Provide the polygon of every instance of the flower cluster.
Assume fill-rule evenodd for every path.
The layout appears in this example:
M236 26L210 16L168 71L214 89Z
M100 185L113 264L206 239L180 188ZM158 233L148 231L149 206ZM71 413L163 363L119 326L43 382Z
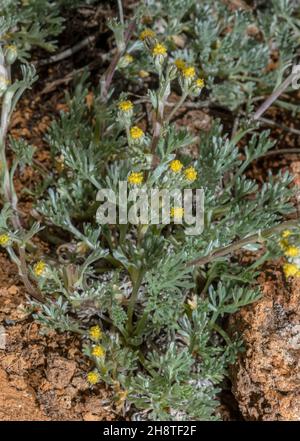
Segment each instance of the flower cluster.
M232 109L239 108L237 97L244 103L250 102L253 90L248 78L259 78L262 55L250 49L257 46L252 39L243 52L247 57L236 60L237 22L245 25L242 35L247 35L248 15L238 12L231 18L232 30L225 38L230 44L218 45L215 36L203 31L203 16L209 24L209 29L219 29L214 17L218 15L218 1L210 8L210 0L204 0L189 14L182 10L188 20L183 26L169 22L169 17L161 13L160 4L175 6L169 2L149 2L149 14L153 3L160 16L153 10L152 21L136 22L140 41L133 41L129 17L122 23L114 19L111 28L115 34L117 50L100 82L100 90L94 89L94 105L87 106L87 96L90 87L83 76L73 98L68 98L68 111L51 125L46 139L58 172L64 172L61 180L49 173L42 185L43 193L34 206L54 243L68 244L67 253L53 264L53 270L43 261L37 262L26 276L44 297L42 303L36 302L36 319L44 326L64 332L79 332L85 340L84 352L92 364L85 380L92 386L102 381L113 388L115 406L119 415L156 420L180 419L207 420L216 418L216 392L227 368L237 355L239 344L234 335L227 339L224 317L259 298L259 290L250 282L255 276L254 266L244 268L230 251L247 242L253 231L274 231L271 240L277 235L280 213L291 213L291 179L287 173L271 179L263 191L253 191L257 183L249 176L245 182L242 170L273 146L268 132L260 131L240 142L227 131L227 116L225 126L211 114L211 128L200 132L198 158L189 157L188 148L199 140L187 127L179 127L173 122L185 100L198 97L204 86L203 74L210 88L207 102L232 101ZM104 185L113 191L125 175L130 186L147 184L148 190L196 187L199 173L205 192L205 230L195 238L186 234L188 229L160 224L123 225L118 215L112 225L101 226L95 214L98 204L98 192ZM9 213L2 209L0 244L14 257L19 245L25 244L26 261L31 261L29 242L38 229L33 222L30 231L14 230ZM284 231L280 242L286 257L284 271L287 277L300 275L300 242L295 232ZM187 205L175 198L167 205L168 223L177 224L184 216L187 227L189 219ZM169 112L170 95L179 86L182 94ZM3 75L0 81L4 95L3 104L12 90ZM259 94L265 94L267 89L273 90L274 84L264 76L264 87ZM4 57L15 57L15 50L5 48ZM13 156L22 164L23 158L15 148ZM229 77L242 77L242 90L235 81ZM245 127L238 119L236 129L242 134ZM216 261L217 249L224 252L221 262ZM202 297L198 274L205 283ZM9 193L17 196L11 179ZM138 97L136 111L130 97ZM160 42L154 30L139 26L151 26L159 32ZM217 32L217 40L224 39L223 32ZM95 317L99 317L99 325L85 328L94 324ZM243 106L246 118L251 106ZM125 84L129 87L116 99ZM7 168L11 167L13 158L9 157ZM51 247L51 259L55 260L55 252ZM141 81L153 74L152 81ZM178 43L173 39L178 30ZM248 155L240 155L245 147ZM158 209L164 211L163 201ZM139 188L131 188L133 195ZM259 261L269 256L266 252ZM14 247L7 246L15 240Z
M101 329L99 325L94 325L96 326L92 326L89 330L89 337L93 342L97 343L91 347L90 351L90 355L93 357L96 364L101 362L104 361L105 355L105 350L103 346L99 344L99 342L102 338L103 335ZM101 378L100 374L98 370L92 370L94 371L90 371L87 375L87 380L91 385L95 385L99 382Z
M146 47L149 49L157 67L162 66L168 54L167 51L167 47L162 43L157 41L155 32L152 30L148 28L146 28L141 32L139 37L141 41L143 41Z
M189 66L184 60L180 58L175 58L174 64L180 73L182 80L182 85L183 91L187 91L196 96L200 94L202 89L205 85L204 79L199 77L197 79L196 68L193 66Z
M197 178L198 175L196 169L192 166L189 167L183 170L183 174L186 180L190 182L194 182ZM169 166L170 170L174 173L180 173L183 168L183 164L178 160L172 160Z
M297 244L298 236L290 230L284 230L281 235L280 245L287 259L287 261L283 266L284 273L287 278L292 277L300 277L300 246Z

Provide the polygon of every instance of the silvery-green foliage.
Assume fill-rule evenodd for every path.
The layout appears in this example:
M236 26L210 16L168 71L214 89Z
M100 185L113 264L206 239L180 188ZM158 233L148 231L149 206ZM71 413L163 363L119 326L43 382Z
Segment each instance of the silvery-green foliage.
M54 2L46 0L29 1L13 0L5 0L0 2L0 6L2 19L6 24L3 30L2 37L7 44L13 44L17 46L19 58L23 61L29 58L30 52L32 46L38 46L49 51L53 51L56 47L54 38L59 35L63 28L63 20L60 15L60 7L59 2Z
M86 1L76 0L57 0L53 1L49 0L0 0L0 32L1 40L8 44L13 44L17 46L18 50L18 58L23 62L30 58L31 49L35 47L39 47L51 52L55 50L57 46L56 38L61 33L65 26L65 21L62 15L62 11L68 9L77 7L81 4L90 4L95 3L95 0Z
M297 43L294 34L299 25L293 15L293 4L278 0L259 10L257 15L248 10L231 11L221 2L210 1L150 0L137 14L152 12L153 25L171 53L166 68L154 61L146 47L134 40L128 48L138 55L135 67L120 67L105 100L97 87L93 92L93 103L87 107L87 96L92 88L86 74L78 81L73 94L66 94L67 111L52 123L46 137L53 165L39 190L40 197L35 204L35 216L39 222L33 222L29 231L19 231L12 222L14 208L6 204L0 214L0 229L23 248L32 246L31 239L43 227L43 238L51 246L42 275L31 270L30 275L44 296L44 302L31 301L35 319L46 328L79 333L84 339L84 352L105 383L113 388L118 409L129 411L134 419L175 420L213 420L221 418L218 412L220 385L241 348L241 340L232 329L225 329L224 322L229 315L260 298L257 280L259 265L278 252L274 243L274 234L264 238L263 231L278 225L285 215L293 211L289 173L269 174L262 184L247 175L248 167L274 146L268 131L258 131L256 126L241 120L234 133L227 133L220 120L215 119L210 129L197 137L167 120L163 120L154 153L151 138L151 120L142 143L133 144L128 137L128 121L118 110L118 101L131 98L123 87L135 80L134 69L147 69L155 74L150 91L143 91L146 103L156 113L168 99L171 89L183 81L172 64L177 56L198 67L208 87L210 104L221 104L231 110L252 110L253 96L272 89L292 59ZM98 189L117 190L119 181L125 181L132 170L142 172L148 190L188 186L183 176L170 176L170 161L180 159L183 168L194 167L197 175L190 188L203 188L205 196L204 231L196 236L187 236L182 225L136 225L126 224L98 225ZM3 33L16 26L13 39L24 59L33 44L52 49L48 36L56 36L63 24L56 13L61 2L31 1L17 12L18 3L7 0L3 6L7 21L1 21ZM245 240L244 249L259 250L259 259L243 266L232 252L216 257L211 252L234 244L241 239ZM31 163L35 149L21 140L10 140L17 166ZM96 342L89 339L88 327L99 324L102 332L100 342L104 356L96 358L92 353ZM271 72L265 72L270 59L270 41L280 52L279 67ZM14 84L20 90L31 85L35 73L28 67L21 81ZM140 100L134 106L132 125L147 119ZM109 25L117 35L119 49L123 48L121 23L114 21ZM172 41L177 33L187 35L185 47L179 50ZM190 260L208 256L204 264L192 266ZM184 150L193 144L198 154L192 157ZM257 240L248 244L247 238L257 234ZM36 18L36 24L28 24L28 16ZM13 181L14 164L9 181Z
M201 75L205 78L211 102L228 108L234 112L246 103L252 103L254 97L270 92L275 86L281 82L284 74L296 60L296 50L298 46L300 23L296 17L299 10L299 3L291 0L272 0L255 7L241 5L236 8L231 8L226 2L209 0L198 1L192 0L188 2L163 0L159 2L148 0L146 4L146 10L153 18L153 27L158 33L170 38L170 47L174 48L174 42L172 38L177 35L186 36L183 47L179 46L173 54L174 58L181 58L189 64L197 66L201 70ZM275 53L276 63L272 61Z
M258 192L258 182L245 176L245 172L250 164L274 146L268 131L258 133L255 127L242 127L233 138L225 133L220 121L216 120L209 132L204 132L199 141L199 157L193 163L198 173L197 185L205 190L205 228L201 236L187 237L181 227L165 229L161 226L149 226L146 232L138 234L137 227L128 225L102 226L97 240L92 240L89 231L97 230L95 198L98 188L107 187L116 190L118 181L125 179L131 169L133 159L127 156L118 123L114 118L115 101L108 105L101 121L102 129L108 136L97 138L97 128L92 123L97 107L88 113L85 106L86 86L81 82L75 90L75 96L68 101L70 111L61 114L60 120L54 122L47 136L53 159L63 153L65 167L37 207L47 225L55 225L70 233L74 251L70 254L71 266L66 262L64 271L72 272L68 279L73 281L62 294L68 306L65 312L67 323L60 323L58 314L51 311L47 320L44 310L40 322L59 329L75 318L83 334L88 324L101 323L104 334L101 344L105 349L105 362L95 362L104 381L110 384L118 384L127 394L127 399L136 412L134 419L215 419L219 384L226 374L228 364L233 362L242 344L238 337L228 335L221 326L224 317L257 300L260 294L255 281L257 276L256 267L243 267L226 256L215 260L196 271L185 263L190 259L208 254L214 249L230 244L234 241L278 224L283 215L292 212L290 183L292 178L287 174L271 175ZM194 140L170 125L166 136L160 139L157 153L163 164L170 152L180 154L181 142ZM141 276L134 312L133 330L128 329L128 309L134 286ZM149 170L148 185L163 187L166 181L162 178L168 169L162 168L158 174L157 169ZM80 271L93 249L103 250L101 257L89 266L90 272L79 278ZM261 263L268 257L269 243L262 252ZM245 139L242 158L238 144L241 138ZM48 280L44 288L45 292L53 293ZM82 242L88 245L84 253L80 252ZM90 355L91 347L87 341L85 352ZM123 364L126 352L127 367ZM89 221L88 230L83 226ZM112 145L108 149L108 138Z

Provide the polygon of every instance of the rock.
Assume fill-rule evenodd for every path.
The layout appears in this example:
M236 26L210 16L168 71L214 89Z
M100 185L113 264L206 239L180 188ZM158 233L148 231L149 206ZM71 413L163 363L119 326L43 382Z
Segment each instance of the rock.
M108 398L107 391L102 390L101 396L91 396L93 395L88 396L83 404L84 405L83 412L83 419L86 421L110 421L115 420L117 414L112 414L110 406L106 406L107 403L111 403L111 397Z
M202 131L208 131L211 129L212 123L212 119L210 115L205 112L201 110L188 110L181 119L177 119L176 122L179 126L188 126L192 133L197 134Z
M245 1L241 0L222 0L222 1L231 11L242 10L251 10L251 8Z
M239 404L239 408L246 420L259 420L268 421L273 420L300 421L300 280L293 280L288 288L281 272L277 271L277 280L260 281L263 288L263 295L262 299L239 312L231 321L243 336L246 350L232 369L233 392Z
M9 294L14 295L18 293L18 287L14 285L13 285L9 287L7 291L8 291Z
M86 421L102 421L102 418L101 417L90 412L88 412L83 415L83 420Z
M85 402L85 409L89 412L95 415L100 415L102 412L103 414L103 402L102 404L103 398L102 399L98 397L91 396L87 398Z
M0 391L0 421L36 421L49 420L41 411L37 405L33 393L28 389L20 391L12 387L4 370L0 368L0 382L1 386Z
M187 38L184 34L178 35L174 34L176 35L172 35L172 37L171 37L176 46L182 49L184 48L186 44Z
M89 385L85 378L79 377L74 377L71 384L79 391L84 391L89 389Z
M47 380L52 384L54 388L59 389L65 388L70 382L75 372L76 368L76 362L60 357L55 357L50 359L48 363L48 367L46 372Z

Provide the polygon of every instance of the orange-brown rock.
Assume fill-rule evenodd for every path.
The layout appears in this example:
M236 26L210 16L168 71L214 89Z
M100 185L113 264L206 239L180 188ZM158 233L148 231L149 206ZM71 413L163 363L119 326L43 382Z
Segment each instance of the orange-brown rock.
M22 390L18 390L15 386L10 383L4 370L0 368L0 382L1 386L0 393L0 421L35 421L48 420L45 414L42 413L37 403L33 392L28 388L22 388Z
M239 312L233 320L234 324L243 335L246 350L241 356L237 364L232 370L233 392L239 404L240 409L245 419L250 420L275 420L300 421L300 279L287 283L279 270L267 276L266 274L262 275L260 281L263 293L262 299Z

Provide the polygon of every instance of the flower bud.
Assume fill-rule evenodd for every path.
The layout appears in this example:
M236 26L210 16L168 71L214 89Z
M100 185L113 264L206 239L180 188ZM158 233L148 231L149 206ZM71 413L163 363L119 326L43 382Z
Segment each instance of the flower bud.
M77 242L76 249L76 253L83 256L89 251L89 249L88 245L84 242L79 242L78 244Z
M5 47L5 57L6 61L9 65L13 64L16 60L18 55L17 48L15 45L9 45Z
M202 78L198 78L192 85L190 89L191 91L191 95L194 96L198 96L200 95L203 88L205 84L204 85L204 80Z
M126 54L119 60L118 67L121 68L125 68L130 64L132 63L134 59L132 55L128 54Z

